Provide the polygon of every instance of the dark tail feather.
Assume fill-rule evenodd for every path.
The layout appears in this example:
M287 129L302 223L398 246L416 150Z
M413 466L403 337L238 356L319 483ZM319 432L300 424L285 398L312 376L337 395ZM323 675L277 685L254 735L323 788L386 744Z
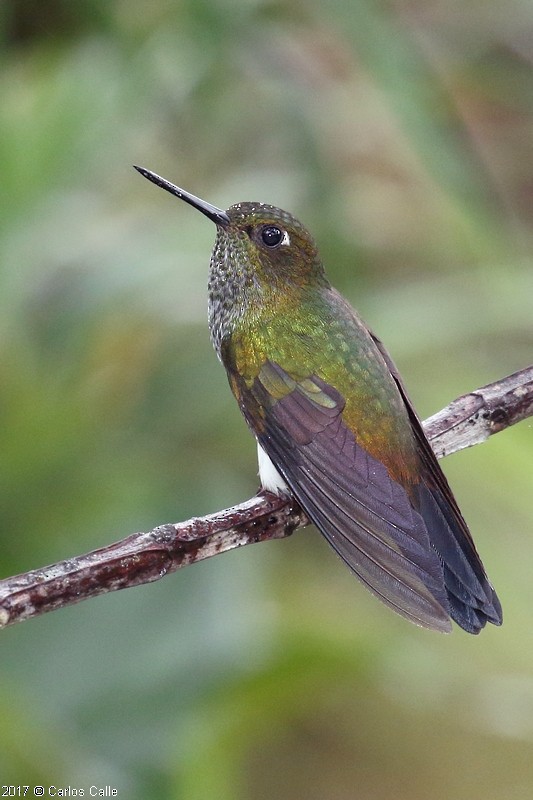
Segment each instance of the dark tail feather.
M488 621L495 625L502 625L502 609L497 596L485 573L483 566L467 530L466 525L458 511L449 505L438 488L432 489L421 483L418 487L419 509L426 524L430 540L438 554L443 566L446 591L450 605L450 613L455 622L469 633L478 634Z

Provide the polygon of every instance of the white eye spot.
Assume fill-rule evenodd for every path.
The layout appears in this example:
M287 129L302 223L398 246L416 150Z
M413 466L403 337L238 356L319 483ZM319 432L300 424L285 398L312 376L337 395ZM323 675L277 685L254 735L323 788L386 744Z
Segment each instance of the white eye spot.
M284 231L283 233L283 237L280 243L281 245L285 245L290 246L290 239L289 235L287 231Z

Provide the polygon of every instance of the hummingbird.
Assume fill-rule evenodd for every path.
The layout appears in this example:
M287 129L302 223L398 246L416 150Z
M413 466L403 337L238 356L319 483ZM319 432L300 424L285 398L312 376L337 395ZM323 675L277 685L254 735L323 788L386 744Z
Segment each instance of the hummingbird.
M225 211L195 196L145 168L135 167L144 177L197 209L216 225L216 241L211 255L208 284L208 317L211 340L245 420L257 440L260 482L264 491L292 495L331 546L367 588L390 608L419 626L450 633L452 619L467 632L477 635L486 623L502 624L502 608L477 552L470 533L390 355L352 307L329 282L312 236L292 214L261 202L239 202Z

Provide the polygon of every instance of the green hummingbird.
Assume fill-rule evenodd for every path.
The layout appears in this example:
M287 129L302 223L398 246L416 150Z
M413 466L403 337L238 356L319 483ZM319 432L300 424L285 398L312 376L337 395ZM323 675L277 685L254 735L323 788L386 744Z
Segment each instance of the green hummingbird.
M449 633L452 619L465 630L476 635L487 623L502 624L501 606L480 559L471 536L395 366L380 340L372 333L345 299L330 285L311 234L294 216L273 206L257 202L237 203L224 212L144 168L134 167L147 179L193 206L217 225L217 235L210 262L208 317L212 343L227 372L231 389L258 444L259 475L264 491L292 494L332 547L370 591L393 610L421 626Z

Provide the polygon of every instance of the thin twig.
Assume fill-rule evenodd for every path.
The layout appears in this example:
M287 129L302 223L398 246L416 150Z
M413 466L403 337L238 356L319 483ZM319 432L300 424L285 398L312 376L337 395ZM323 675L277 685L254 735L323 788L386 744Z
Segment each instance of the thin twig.
M533 415L533 365L492 383L480 388L453 401L446 408L427 419L424 423L424 429L436 455L440 458L484 441L491 436Z
M296 530L309 524L308 519L293 499L281 498L265 492L245 502L217 513L175 524L164 524L148 532L134 533L118 542L83 555L0 581L0 628L105 593L154 581L182 567L232 549L257 542L286 537ZM533 366L456 399L424 423L424 429L438 458L484 441L493 434L533 415Z

